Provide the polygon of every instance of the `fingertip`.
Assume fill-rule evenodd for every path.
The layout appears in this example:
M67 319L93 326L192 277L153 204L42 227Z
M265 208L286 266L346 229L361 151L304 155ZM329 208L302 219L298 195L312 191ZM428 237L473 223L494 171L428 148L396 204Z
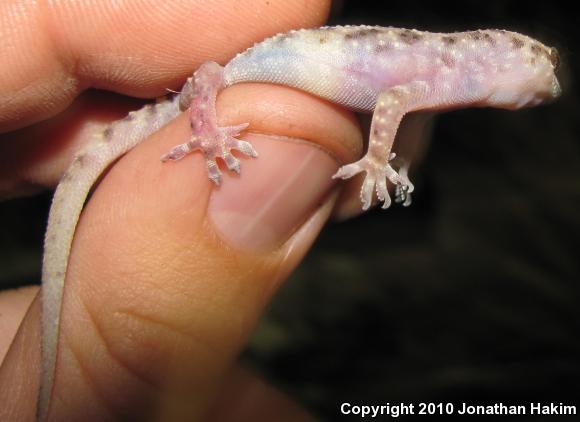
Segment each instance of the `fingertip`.
M94 87L143 98L162 95L167 88L176 88L201 63L209 59L223 62L252 44L276 33L299 27L317 26L323 23L329 11L329 1L312 2L307 9L299 0L272 0L263 5L259 0L240 0L234 7L229 0L213 1L210 7L200 0L180 0L168 2L152 2L148 0L135 0L124 2L55 2L46 7L42 2L0 2L0 19L10 24L0 26L0 38L11 49L5 49L0 74L0 106L0 131L12 130L47 118L66 108L81 91L89 87Z

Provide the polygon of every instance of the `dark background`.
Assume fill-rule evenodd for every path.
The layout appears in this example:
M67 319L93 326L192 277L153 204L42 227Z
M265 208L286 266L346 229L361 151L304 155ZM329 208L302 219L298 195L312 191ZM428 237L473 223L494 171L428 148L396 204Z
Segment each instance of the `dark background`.
M574 76L579 72L580 19L565 2L443 2L337 1L330 24L371 24L447 32L494 28L519 31L558 48L564 61L559 74L564 93L558 103L517 112L483 109L462 110L442 115L435 122L432 144L423 163L413 176L417 189L411 208L394 207L386 211L373 211L349 222L328 225L310 254L274 300L242 357L245 363L305 405L321 420L348 420L339 414L340 403L371 404L434 402L527 404L534 401L580 405L580 156L578 90ZM50 198L50 194L0 203L0 288L17 287L39 280L42 239ZM528 417L524 420L551 420L555 417ZM403 417L403 420L425 420L425 416Z

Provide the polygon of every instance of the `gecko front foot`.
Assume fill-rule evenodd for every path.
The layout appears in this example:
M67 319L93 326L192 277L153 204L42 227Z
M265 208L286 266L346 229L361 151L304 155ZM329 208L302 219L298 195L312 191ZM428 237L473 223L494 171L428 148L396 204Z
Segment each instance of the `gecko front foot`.
M194 135L189 142L175 146L170 152L161 157L161 161L175 161L182 158L191 152L197 150L201 150L204 154L206 161L209 178L218 186L221 181L221 174L216 159L221 158L226 164L228 169L240 174L240 162L231 152L233 149L239 151L246 155L253 157L257 157L257 153L249 142L236 139L236 136L249 125L245 123L236 126L222 127L218 127L215 135Z
M391 203L391 199L387 187L387 179L396 186L395 197L396 202L405 205L410 204L410 198L408 195L412 190L403 177L398 174L388 162L385 164L379 164L366 156L354 163L347 165L341 167L333 177L336 178L348 179L361 172L367 172L362 186L360 195L363 206L363 210L367 210L372 203L373 190L376 190L378 199L383 202L382 208L385 209L389 207ZM395 157L395 154L390 154L389 162Z

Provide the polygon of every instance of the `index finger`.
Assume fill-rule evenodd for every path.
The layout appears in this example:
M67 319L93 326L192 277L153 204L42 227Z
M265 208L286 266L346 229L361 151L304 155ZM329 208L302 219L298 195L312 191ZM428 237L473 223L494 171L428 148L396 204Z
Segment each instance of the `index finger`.
M201 0L176 0L169 2L154 2L146 0L118 1L108 0L96 2L88 1L23 2L19 0L0 1L0 36L3 46L0 50L0 132L11 130L45 119L65 109L80 92L90 86L139 97L148 97L163 94L165 88L178 86L200 63L209 59L222 62L237 52L268 36L294 27L319 25L327 15L328 1L312 2L306 10L298 0L272 0L265 2L254 0L240 0L234 3L227 0L215 0L210 5ZM258 19L262 15L267 15L269 19Z

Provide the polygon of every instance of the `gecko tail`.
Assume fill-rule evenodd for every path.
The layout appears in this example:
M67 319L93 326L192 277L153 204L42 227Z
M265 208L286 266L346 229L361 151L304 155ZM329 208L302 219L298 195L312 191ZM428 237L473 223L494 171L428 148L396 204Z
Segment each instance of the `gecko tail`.
M41 306L42 310L42 333L41 352L42 360L41 379L36 412L36 421L45 421L48 417L51 398L54 386L64 286L71 245L79 218L90 189L105 170L120 157L130 150L147 137L175 118L179 113L179 95L166 100L147 105L140 110L129 113L127 117L112 124L100 134L96 135L93 141L75 157L70 166L63 176L55 192L49 214L47 231L45 236L42 275Z

